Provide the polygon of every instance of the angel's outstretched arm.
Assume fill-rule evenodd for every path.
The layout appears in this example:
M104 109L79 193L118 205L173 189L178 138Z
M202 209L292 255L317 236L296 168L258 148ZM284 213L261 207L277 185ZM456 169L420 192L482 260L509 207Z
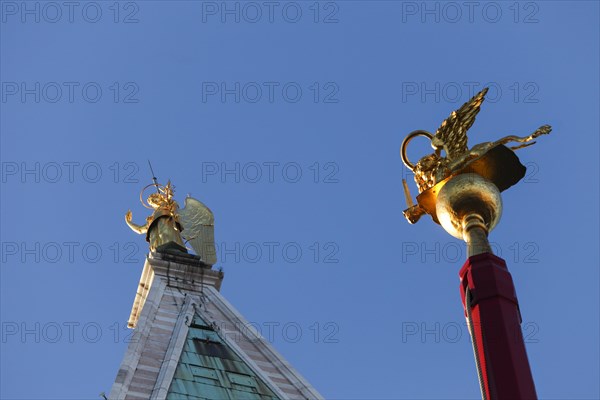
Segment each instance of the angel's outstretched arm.
M125 219L128 226L135 232L139 234L144 234L146 233L148 228L147 224L142 226L131 222L132 218L132 213L129 209L125 216Z

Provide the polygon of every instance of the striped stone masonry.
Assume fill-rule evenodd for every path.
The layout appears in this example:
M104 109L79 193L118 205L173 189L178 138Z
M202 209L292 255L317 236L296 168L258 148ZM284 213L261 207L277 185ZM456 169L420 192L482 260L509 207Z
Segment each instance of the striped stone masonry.
M137 290L128 324L134 331L132 337L109 396L109 400L126 399L166 399L187 338L190 325L196 315L208 323L220 338L279 399L322 399L321 395L266 341L219 292L224 275L194 257L154 252L147 257Z

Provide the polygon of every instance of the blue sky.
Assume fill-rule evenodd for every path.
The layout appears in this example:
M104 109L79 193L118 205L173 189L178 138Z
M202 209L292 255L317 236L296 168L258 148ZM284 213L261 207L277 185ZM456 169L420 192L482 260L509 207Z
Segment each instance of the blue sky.
M221 293L327 398L447 399L480 397L475 368L458 289L458 272L465 259L464 246L426 218L412 227L404 220L401 178L410 178L397 153L404 135L415 129L434 131L450 113L486 84L492 88L470 135L470 145L511 134L526 135L548 122L555 130L518 154L529 171L523 182L503 193L504 216L490 238L498 255L505 257L517 287L528 354L540 399L593 399L599 397L598 150L599 6L594 1L484 2L398 2L392 1L264 2L139 1L129 2L1 2L1 49L1 313L2 328L0 397L10 399L96 399L101 391L109 392L127 345L127 321L147 248L145 240L128 229L122 217L129 208L138 224L147 216L137 199L140 188L151 181L146 159L151 159L159 180L172 179L180 201L190 192L214 211L218 252L225 277ZM431 149L419 142L409 152L413 160Z

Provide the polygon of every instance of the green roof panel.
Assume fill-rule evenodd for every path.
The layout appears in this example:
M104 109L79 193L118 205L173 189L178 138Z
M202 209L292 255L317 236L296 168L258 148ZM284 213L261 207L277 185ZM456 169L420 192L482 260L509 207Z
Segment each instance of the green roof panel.
M191 325L167 396L167 400L222 400L226 399L255 400L280 400L265 383L221 338L200 316L195 315Z

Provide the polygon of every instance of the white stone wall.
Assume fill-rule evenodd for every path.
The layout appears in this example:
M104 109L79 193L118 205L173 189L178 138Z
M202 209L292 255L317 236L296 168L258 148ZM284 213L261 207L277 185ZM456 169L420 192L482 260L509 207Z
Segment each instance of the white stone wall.
M208 323L212 324L223 339L265 382L279 397L287 399L322 399L319 393L296 371L283 358L268 342L257 333L241 315L219 292L222 276L220 272L181 262L167 261L159 254L153 253L145 263L129 321L130 326L136 327L108 399L164 399L173 376L193 314L197 313Z

